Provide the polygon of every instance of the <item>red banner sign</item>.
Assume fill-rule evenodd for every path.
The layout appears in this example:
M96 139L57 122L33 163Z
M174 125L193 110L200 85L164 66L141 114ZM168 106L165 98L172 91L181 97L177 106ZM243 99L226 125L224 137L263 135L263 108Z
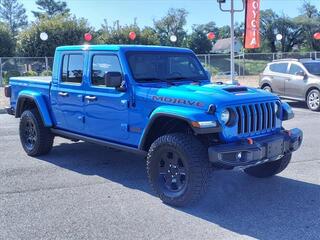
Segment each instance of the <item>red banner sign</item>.
M245 30L244 45L246 49L251 49L260 48L260 0L246 0L246 13Z

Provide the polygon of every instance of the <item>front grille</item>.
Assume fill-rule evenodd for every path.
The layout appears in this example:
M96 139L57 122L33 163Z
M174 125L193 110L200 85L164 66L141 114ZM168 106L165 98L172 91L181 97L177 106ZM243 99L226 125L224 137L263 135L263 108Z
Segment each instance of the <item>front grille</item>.
M261 103L252 104L237 106L235 108L237 116L238 134L248 134L250 135L263 132L277 128L276 127L276 123L275 102L267 102Z

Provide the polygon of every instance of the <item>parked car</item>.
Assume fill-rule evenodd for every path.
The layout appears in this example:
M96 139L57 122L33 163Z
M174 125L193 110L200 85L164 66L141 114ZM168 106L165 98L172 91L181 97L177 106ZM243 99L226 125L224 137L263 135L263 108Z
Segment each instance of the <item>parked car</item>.
M293 113L289 105L280 101L278 96L259 89L228 85L212 84L207 73L193 52L189 49L149 46L94 45L90 46L70 46L60 47L56 49L52 77L10 77L10 85L5 88L6 96L11 98L7 112L20 119L19 133L22 145L26 153L31 156L37 156L49 153L53 145L54 137L59 136L74 140L81 140L103 145L146 156L147 160L146 167L150 183L157 194L165 203L176 206L184 206L197 200L206 190L209 182L208 177L212 169L242 169L249 175L260 178L269 177L281 172L288 166L293 152L300 147L303 135L300 129L283 130L282 122L293 118Z
M218 72L216 76L219 77L230 77L232 72L231 71L227 71L225 72ZM233 76L238 76L238 73L236 72L235 71Z
M285 98L302 101L306 102L310 110L315 111L320 111L320 104L319 100L320 96L320 60L304 59L283 59L274 61L268 64L265 69L260 78L260 87L265 90L277 94L282 97Z

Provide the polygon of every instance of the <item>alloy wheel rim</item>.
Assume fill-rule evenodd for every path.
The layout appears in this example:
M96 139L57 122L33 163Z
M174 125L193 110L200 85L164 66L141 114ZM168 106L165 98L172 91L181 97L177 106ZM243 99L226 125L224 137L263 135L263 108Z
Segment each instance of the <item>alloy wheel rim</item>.
M32 150L34 147L36 143L37 139L37 134L35 125L31 120L27 120L25 125L24 132L24 142L27 149Z
M268 92L272 92L271 91L270 87L264 87L264 90Z
M188 177L186 165L183 159L178 152L170 149L167 149L160 154L159 169L159 182L164 191L169 194L173 194L178 193L182 191L186 188Z
M319 98L319 94L315 93L313 93L309 96L309 100L308 102L311 109L317 109L319 107L320 103Z

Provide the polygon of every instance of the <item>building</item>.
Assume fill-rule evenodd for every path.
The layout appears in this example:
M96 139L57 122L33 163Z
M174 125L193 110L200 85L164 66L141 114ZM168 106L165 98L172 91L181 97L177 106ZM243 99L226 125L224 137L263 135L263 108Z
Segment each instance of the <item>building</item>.
M223 39L219 39L214 45L211 51L211 53L221 53L223 54L230 53L231 45L231 38L227 38ZM237 53L241 52L243 45L241 41L237 39L235 39L235 52Z

